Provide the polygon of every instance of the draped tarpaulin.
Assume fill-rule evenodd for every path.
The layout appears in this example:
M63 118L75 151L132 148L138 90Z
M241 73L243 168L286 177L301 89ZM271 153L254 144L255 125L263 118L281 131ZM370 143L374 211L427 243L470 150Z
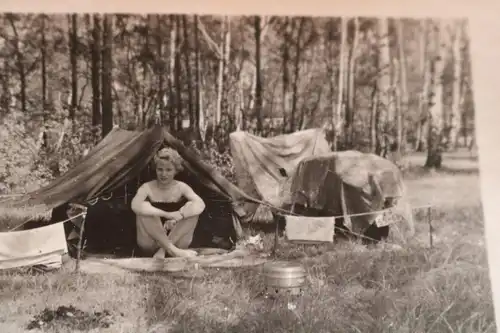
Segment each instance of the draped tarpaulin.
M296 167L303 158L327 153L331 150L322 129L309 129L288 134L265 138L241 131L230 133L230 146L236 175L239 187L252 196L266 201L277 207L281 204L282 191L286 186L287 178L281 175L279 169L283 168L289 176L293 174ZM245 207L248 212L255 212L259 205L248 203Z
M319 156L308 157L301 161L291 180L290 190L283 198L282 203L283 207L299 206L302 212L312 212L320 216L343 216L346 226L354 232L362 234L379 215L378 211L382 210L388 198L399 200L403 198L405 189L402 175L397 166L390 161L377 155L364 153L356 151L343 151L341 152L333 152ZM348 214L359 214L373 212L373 214L349 217Z

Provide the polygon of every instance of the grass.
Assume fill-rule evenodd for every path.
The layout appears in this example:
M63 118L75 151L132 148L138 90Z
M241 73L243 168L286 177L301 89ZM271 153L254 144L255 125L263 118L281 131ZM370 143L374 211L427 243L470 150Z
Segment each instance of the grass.
M389 242L400 244L400 249L385 245L368 248L349 242L316 246L292 246L282 242L278 254L281 259L301 261L307 269L308 279L303 296L294 299L288 298L268 299L262 296L264 284L258 268L224 269L204 269L194 278L182 278L164 274L96 275L75 275L67 269L60 272L34 275L11 271L0 272L0 332L24 332L28 322L45 308L74 305L78 309L91 313L107 311L111 313L113 324L108 328L98 328L88 325L87 332L359 332L496 332L483 231L483 222L478 182L477 161L466 154L445 156L445 170L438 172L428 172L416 166L424 163L424 156L412 155L406 176L410 202L415 206L432 203L435 232L434 247L430 249L428 230L424 211L415 212L416 237L405 236L405 228L401 226L401 235L393 233ZM48 332L72 332L72 328L61 323L41 330ZM272 246L272 235L263 234L266 249Z

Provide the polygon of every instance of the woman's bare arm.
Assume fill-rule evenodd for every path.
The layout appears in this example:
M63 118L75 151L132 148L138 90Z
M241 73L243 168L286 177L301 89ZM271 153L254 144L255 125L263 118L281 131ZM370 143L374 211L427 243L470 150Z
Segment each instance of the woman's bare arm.
M182 194L188 201L179 211L185 218L199 215L205 210L206 206L202 198L188 185L182 182L179 182L180 189Z
M131 208L134 213L138 215L151 216L155 216L167 218L171 218L171 214L155 207L150 204L146 199L148 197L148 193L147 189L146 184L142 184L139 188L131 203Z

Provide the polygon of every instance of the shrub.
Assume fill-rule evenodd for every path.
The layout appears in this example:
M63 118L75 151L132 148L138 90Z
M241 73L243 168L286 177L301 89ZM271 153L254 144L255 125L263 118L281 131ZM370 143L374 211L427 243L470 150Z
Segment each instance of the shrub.
M231 155L229 151L225 151L221 153L218 148L214 145L208 144L206 148L200 150L194 142L189 146L193 149L199 154L204 161L212 166L223 175L223 176L234 184L236 184L236 177L234 169L233 160Z
M3 118L3 123L0 127L0 139L3 144L0 147L0 193L24 193L32 191L46 185L56 177L65 172L81 159L84 151L92 146L94 141L93 135L86 124L77 127L67 126L61 145L56 151L56 146L61 134L61 129L64 125L60 120L48 119L44 122L44 132L38 129L40 124L29 120L27 116L19 111L12 111Z

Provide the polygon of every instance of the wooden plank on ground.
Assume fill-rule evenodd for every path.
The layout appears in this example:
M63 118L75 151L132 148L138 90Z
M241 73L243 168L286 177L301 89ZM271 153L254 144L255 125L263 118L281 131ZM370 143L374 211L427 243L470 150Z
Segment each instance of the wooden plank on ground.
M267 255L252 253L245 249L238 249L231 252L223 254L204 255L188 258L167 258L163 259L149 258L132 258L116 259L90 258L83 260L80 264L80 271L87 273L114 273L137 272L176 272L188 270L193 270L197 267L202 268L220 268L241 267L254 266L262 264L268 260Z

